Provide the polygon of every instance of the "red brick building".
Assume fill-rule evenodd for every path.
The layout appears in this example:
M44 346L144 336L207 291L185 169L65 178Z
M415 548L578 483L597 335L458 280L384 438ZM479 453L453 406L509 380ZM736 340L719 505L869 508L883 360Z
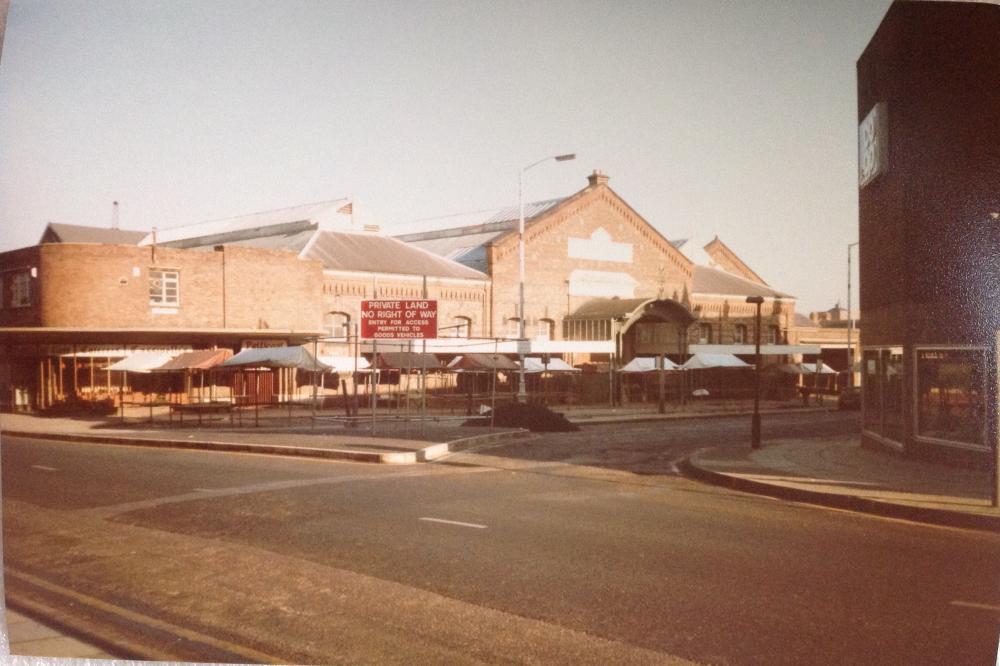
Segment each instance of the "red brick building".
M249 344L300 344L321 333L322 267L319 262L301 260L284 252L246 247L223 247L210 251L99 243L69 243L52 242L0 254L0 381L4 402L24 402L43 407L72 393L81 384L110 387L110 375L94 368L135 350L154 348L237 348Z
M595 171L584 188L569 197L525 204L525 330L533 352L560 353L575 361L608 360L613 354L624 363L636 355L666 354L680 361L693 350L753 354L755 306L746 303L746 296L764 296L762 336L765 355L785 355L804 351L788 345L796 298L771 288L717 237L704 248L713 266L696 265L682 250L684 243L670 241L609 187L609 176ZM487 273L493 282L489 336L518 338L520 323L519 301L518 208L508 208L422 220L413 224L425 229L397 236L402 240Z

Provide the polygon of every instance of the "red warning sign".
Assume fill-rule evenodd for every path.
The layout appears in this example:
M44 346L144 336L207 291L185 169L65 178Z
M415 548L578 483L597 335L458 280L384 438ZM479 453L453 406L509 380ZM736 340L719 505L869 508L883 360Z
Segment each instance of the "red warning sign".
M366 339L428 339L437 337L437 300L377 300L373 299L361 301L361 324L360 337Z

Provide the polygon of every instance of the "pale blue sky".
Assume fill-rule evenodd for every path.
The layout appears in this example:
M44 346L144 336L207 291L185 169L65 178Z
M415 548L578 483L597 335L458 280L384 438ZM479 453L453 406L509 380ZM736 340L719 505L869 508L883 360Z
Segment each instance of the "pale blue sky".
M173 0L154 2L12 0L0 68L0 251L35 243L48 221L109 226L113 200L119 200L121 228L146 230L353 195L363 221L389 226L425 217L515 204L518 168L549 154L577 152L576 162L543 164L529 172L525 197L540 200L580 190L593 168L609 173L611 186L666 236L705 243L717 234L773 286L799 296L799 312L825 308L846 297L846 245L857 237L855 63L890 4L889 0L586 2L239 2Z

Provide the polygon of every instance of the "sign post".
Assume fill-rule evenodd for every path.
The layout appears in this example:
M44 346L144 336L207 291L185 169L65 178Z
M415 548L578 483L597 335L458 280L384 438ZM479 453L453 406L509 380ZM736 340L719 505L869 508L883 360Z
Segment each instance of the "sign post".
M361 317L360 338L373 340L373 370L376 380L373 386L372 407L373 429L374 434L377 396L377 348L378 340L424 340L437 337L438 328L437 323L438 305L436 300L428 299L411 300L381 299L367 299L361 301ZM426 368L422 356L421 371L421 381L423 395L422 410L426 411ZM426 352L426 342L421 348ZM412 349L412 342L408 347Z

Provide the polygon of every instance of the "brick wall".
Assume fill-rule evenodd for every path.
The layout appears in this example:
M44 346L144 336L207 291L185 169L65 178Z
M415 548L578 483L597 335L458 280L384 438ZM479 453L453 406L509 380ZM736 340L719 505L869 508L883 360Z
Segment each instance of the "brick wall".
M289 253L232 246L220 252L156 248L145 247L93 244L51 244L0 254L0 273L29 262L37 267L37 277L32 282L34 305L20 312L7 308L0 312L0 325L87 328L262 328L316 330L320 325L322 272L319 262L303 261ZM157 308L149 303L150 268L171 269L179 272L179 301L178 306Z
M570 295L569 281L573 269L625 273L636 281L633 297L664 298L681 298L685 291L690 291L691 263L603 182L592 185L578 193L549 213L537 218L527 227L525 237L525 310L528 336L532 337L535 323L542 318L556 321L555 338L562 338L560 321L595 295ZM493 328L498 336L506 332L506 321L517 316L519 273L518 239L516 233L499 241L488 249L494 293ZM604 229L612 243L631 245L632 262L625 262L568 256L570 239L589 240L597 229Z
M423 280L421 276L355 274L327 271L323 277L322 294L322 316L331 313L344 313L348 315L351 326L359 324L361 300L380 298L423 299ZM459 322L458 317L469 319L471 337L488 336L489 281L465 280L427 277L427 299L438 300L438 324L441 338L457 335L457 330L446 328ZM337 316L327 318L324 330L331 334L331 327L344 323L347 318Z

